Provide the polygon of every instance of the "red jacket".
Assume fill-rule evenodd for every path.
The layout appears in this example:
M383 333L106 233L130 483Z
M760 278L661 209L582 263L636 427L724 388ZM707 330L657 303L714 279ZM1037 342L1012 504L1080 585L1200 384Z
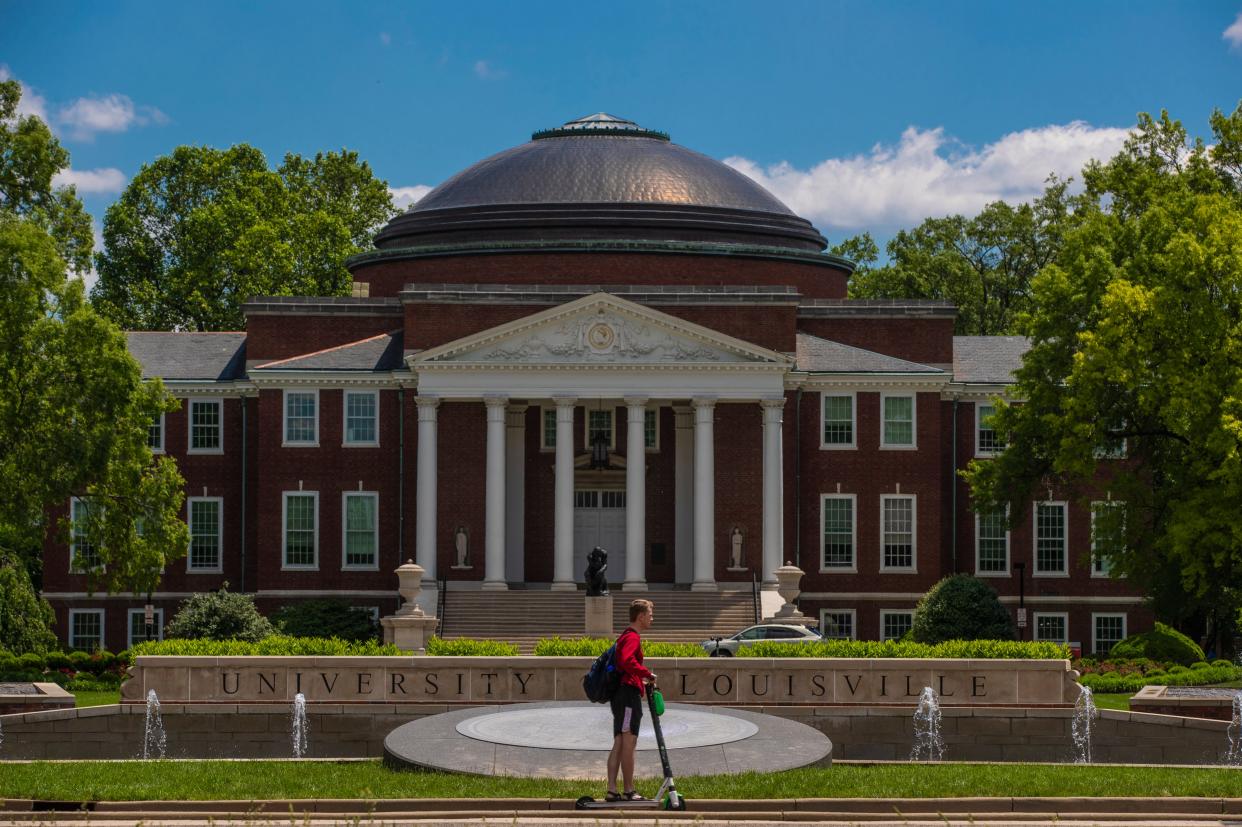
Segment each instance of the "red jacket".
M615 664L622 684L635 687L639 690L641 696L645 696L643 678L654 678L654 674L643 665L643 655L640 634L630 626L619 635L616 644Z

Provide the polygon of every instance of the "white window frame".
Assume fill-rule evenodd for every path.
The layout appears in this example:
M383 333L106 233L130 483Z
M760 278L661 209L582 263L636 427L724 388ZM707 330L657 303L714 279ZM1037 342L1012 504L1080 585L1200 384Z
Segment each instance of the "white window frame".
M224 554L223 523L224 502L223 497L215 496L186 497L186 524L191 533L190 543L187 547L186 572L190 574L204 574L221 573ZM212 567L197 567L192 564L192 545L193 541L192 502L214 501L218 503L217 512L217 535L218 545L217 564Z
M69 514L70 522L70 537L69 572L72 574L82 575L87 573L87 569L77 567L76 521L75 510L78 505L87 503L83 498L77 497L70 497L70 510ZM106 566L98 566L98 571L106 571Z
M977 401L975 404L975 418L974 433L975 437L974 441L976 457L995 457L1003 453L1003 447L999 450L986 450L981 447L980 435L983 428L983 417L982 410L985 408L991 408L993 412L992 416L995 416L996 411L996 407L995 403L988 401ZM993 433L995 433L995 428L989 428Z
M307 447L312 448L319 447L320 417L320 398L319 389L287 388L282 390L282 447ZM288 434L289 428L289 415L288 404L290 394L309 395L314 398L314 439L310 441L291 441Z
M74 629L74 621L77 616L93 614L99 617L99 643L98 650L106 649L106 614L104 609L69 609L67 637L70 649L77 651L81 649L76 645ZM95 650L80 650L83 651L93 651Z
M1008 526L1008 506L1003 513L1006 524L1004 537L1005 549L1005 563L1003 571L984 571L981 567L981 520L982 514L976 513L974 538L975 552L975 576L980 577L1005 578L1010 577L1012 573L1011 547L1011 531Z
M1097 562L1102 559L1106 559L1107 555L1100 555L1096 547L1096 516L1097 506L1125 508L1125 502L1118 500L1099 500L1090 502L1090 531L1091 577L1102 579L1112 579L1111 563L1101 571L1097 566ZM1126 514L1122 513L1122 539L1124 542L1125 520Z
M660 452L660 408L657 406L650 406L645 409L644 416L644 446L646 453L652 454ZM654 445L646 445L646 418L650 414L654 420Z
M225 438L224 415L223 399L200 399L190 398L187 404L187 454L212 455L219 455L224 453ZM199 405L214 405L217 409L218 446L214 448L193 448L194 424L194 408Z
M1128 615L1124 612L1093 612L1091 615L1091 647L1090 656L1094 657L1098 650L1097 643L1097 623L1099 618L1110 617L1121 617L1121 638L1118 640L1124 640L1128 635Z
M1031 626L1032 640L1037 641L1048 641L1068 644L1070 639L1069 636L1069 616L1068 612L1050 612L1040 611L1031 613ZM1059 618L1063 621L1065 637L1062 639L1056 640L1039 637L1039 620L1044 617Z
M132 608L127 611L127 648L131 648L135 645L134 634L134 617L136 616L145 618L145 609L141 608L136 609ZM156 607L154 610L153 616L154 626L157 633L157 637L153 639L161 642L164 638L164 609Z
M858 450L857 392L825 392L820 393L819 440L821 450ZM852 438L849 443L829 443L825 441L824 434L826 410L826 401L829 397L836 398L849 398L851 410L851 434Z
M918 425L917 398L918 394L913 392L882 392L880 402L880 450L918 450L917 429ZM907 398L911 400L911 442L907 444L894 444L886 442L885 414L886 400L892 398Z
M819 626L822 636L823 630L827 628L827 624L825 619L827 614L850 615L850 634L848 638L823 638L826 640L839 640L843 639L854 640L858 639L857 609L829 608L825 608L820 610L820 622Z
M611 419L609 451L616 451L617 431L617 419L615 407L594 408L589 406L585 408L584 425L584 444L588 454L591 449L591 441L590 422L592 413L607 413Z
M887 618L896 615L909 615L912 627L914 616L914 609L905 610L895 609L881 609L879 613L880 616L878 634L879 641L892 640L897 640L900 638L885 638L885 627Z
M320 524L319 491L282 491L281 532L281 571L317 571L319 567ZM313 498L314 522L313 540L314 556L314 564L287 564L287 507L288 499L292 496L309 496Z
M897 494L880 494L879 534L880 572L917 573L918 565L918 544L917 539L918 517L917 494ZM885 528L884 521L886 500L911 500L911 566L889 566L885 564Z
M154 455L161 455L166 453L166 413L161 411L158 421L159 433L160 437L158 446L154 447L147 445Z
M379 527L380 523L379 502L379 493L375 491L343 491L341 499L341 566L343 571L377 571L379 567ZM347 516L348 512L348 500L352 497L365 497L371 499L373 504L374 525L372 531L374 551L374 563L369 565L347 564L348 546L347 542L348 532Z
M1035 502L1032 508L1032 577L1062 578L1069 577L1069 548L1070 526L1068 501L1045 500ZM1062 509L1064 516L1064 534L1062 540L1062 557L1063 567L1059 570L1044 570L1039 568L1039 539L1038 516L1039 506L1058 506Z
M380 447L380 398L379 391L375 389L369 390L355 390L347 389L342 392L342 445L348 447ZM356 440L349 440L349 396L370 396L374 401L374 427L375 439L370 441Z
M858 541L858 518L857 495L850 493L831 493L820 495L819 548L819 573L857 573L859 552ZM824 565L826 508L825 503L829 500L848 500L851 505L851 536L852 562L851 566L828 567Z
M553 431L556 432L556 418L557 406L552 406L545 405L540 406L539 429L540 452L555 452L555 443L550 444L547 440L548 435L546 429L548 417L551 416L553 424Z

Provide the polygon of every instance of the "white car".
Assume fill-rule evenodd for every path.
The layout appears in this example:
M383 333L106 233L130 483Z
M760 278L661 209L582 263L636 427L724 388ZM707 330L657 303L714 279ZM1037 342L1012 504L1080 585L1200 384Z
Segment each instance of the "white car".
M822 640L817 629L798 625L774 624L759 624L748 628L730 637L720 638L703 641L701 645L711 657L730 657L736 655L740 647L762 641L770 641L784 643L812 642Z

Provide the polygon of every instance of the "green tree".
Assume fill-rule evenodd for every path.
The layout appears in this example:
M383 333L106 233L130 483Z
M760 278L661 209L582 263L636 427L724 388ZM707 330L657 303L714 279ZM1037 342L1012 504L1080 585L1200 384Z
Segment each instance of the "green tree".
M57 639L50 629L55 618L50 605L38 596L24 567L20 565L0 565L0 650L7 650L15 654L35 653L42 654L56 647Z
M1210 151L1164 112L1158 120L1145 115L1119 155L1105 164L1090 164L1084 172L1086 195L1054 261L1032 282L1033 306L1018 327L1032 342L1011 395L1023 404L1000 405L993 425L1004 434L1009 448L997 459L974 462L966 473L979 509L1008 504L1013 521L1027 513L1032 491L1056 486L1085 502L1106 493L1125 507L1113 510L1111 569L1147 592L1158 616L1173 623L1204 615L1223 639L1231 638L1242 596L1242 396L1242 185L1237 160L1242 154L1242 104L1230 115L1213 116L1214 145ZM1124 445L1127 460L1101 460L1101 447Z
M91 297L101 314L128 329L183 329L203 331L239 329L243 324L242 303L254 295L340 295L349 293L350 277L344 265L347 257L366 248L373 233L395 213L387 187L354 152L318 154L312 161L290 153L277 170L271 170L261 151L241 143L226 150L184 145L141 169L106 215L103 228L104 250L95 258L99 279Z
M1031 280L1058 252L1076 199L1068 193L1068 182L1051 177L1043 195L1035 201L1014 206L999 200L988 205L973 219L958 215L928 219L911 231L901 231L887 244L888 265L870 266L877 256L852 276L848 294L853 298L919 298L952 301L959 309L956 331L960 335L999 335L1013 333L1017 316L1031 307Z
M52 176L69 161L46 127L30 126L28 117L17 124L24 139L10 143L0 158L0 178L9 188L0 209L0 566L23 565L37 576L39 548L48 532L66 525L53 525L47 516L76 496L89 503L90 517L77 528L96 552L87 572L91 588L152 590L165 563L185 553L189 533L179 517L184 483L171 457L154 461L146 440L152 419L177 405L158 382L143 383L138 363L128 354L124 335L89 307L81 280L68 277L63 251L74 239L56 236L37 205L55 203L56 195L49 189Z

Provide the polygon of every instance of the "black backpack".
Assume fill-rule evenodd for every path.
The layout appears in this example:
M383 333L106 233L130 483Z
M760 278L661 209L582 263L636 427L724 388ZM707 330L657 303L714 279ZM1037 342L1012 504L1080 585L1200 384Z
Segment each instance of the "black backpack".
M620 676L615 667L616 644L614 643L594 661L589 670L583 677L582 682L585 695L591 701L595 703L609 703L619 687L620 681Z

